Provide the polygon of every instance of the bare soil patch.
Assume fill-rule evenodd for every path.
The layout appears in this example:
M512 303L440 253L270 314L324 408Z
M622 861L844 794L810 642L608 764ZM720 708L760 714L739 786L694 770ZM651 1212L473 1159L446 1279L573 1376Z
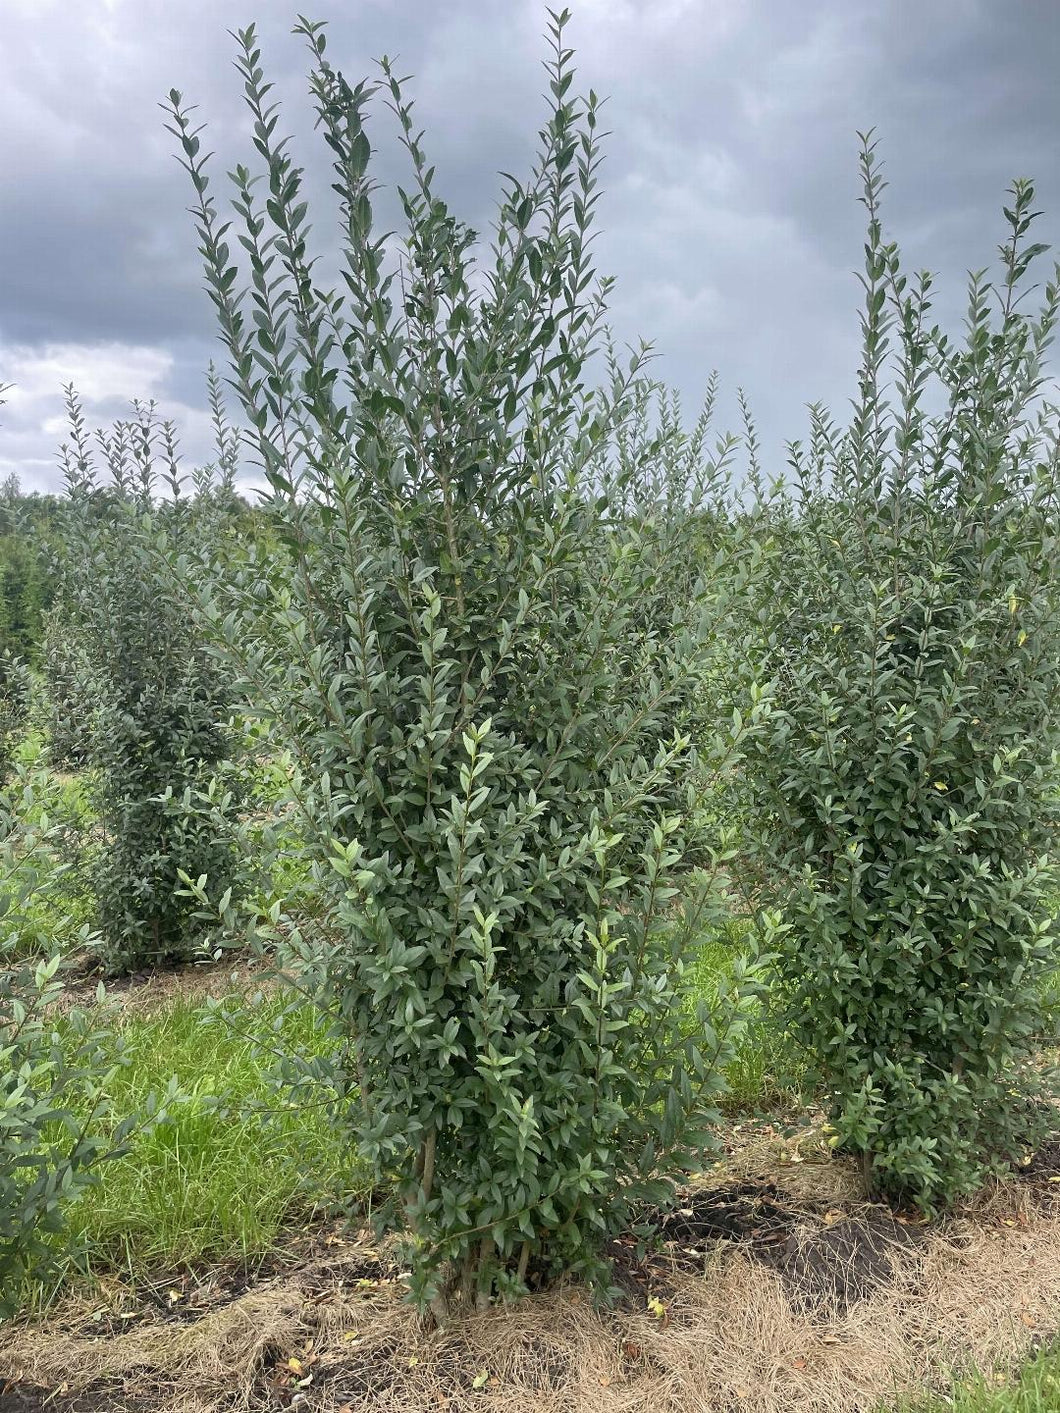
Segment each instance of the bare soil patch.
M54 1391L50 1392L22 1382L0 1382L0 1413L151 1413L150 1405L130 1401L114 1394L113 1390L86 1390L70 1398Z
M704 1270L720 1240L735 1244L749 1257L777 1274L792 1305L809 1310L843 1311L895 1278L895 1256L922 1242L927 1224L874 1204L852 1209L796 1199L772 1182L742 1182L734 1186L686 1194L686 1204L660 1217L661 1234L676 1265L685 1270Z
M146 1016L163 1010L177 1002L195 1004L256 990L268 990L276 985L274 966L267 960L247 954L227 957L215 962L191 963L162 969L137 971L127 976L104 981L106 999L124 1014L132 1016ZM101 977L86 968L68 976L61 1004L64 1009L76 1007L84 1009L94 1006Z

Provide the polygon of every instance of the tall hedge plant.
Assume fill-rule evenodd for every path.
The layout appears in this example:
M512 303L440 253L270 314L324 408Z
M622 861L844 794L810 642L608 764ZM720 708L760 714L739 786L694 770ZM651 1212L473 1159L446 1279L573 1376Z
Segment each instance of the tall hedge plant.
M214 630L296 764L295 791L324 892L325 936L304 959L303 982L333 1018L347 1054L342 1115L356 1144L394 1191L390 1214L409 1236L414 1296L443 1316L453 1303L523 1288L531 1266L601 1275L600 1243L638 1200L663 1198L674 1174L702 1158L738 1008L689 1039L680 1034L685 949L669 916L687 836L693 743L674 726L701 678L711 639L710 593L701 580L676 604L663 591L665 576L687 568L689 509L722 492L723 471L695 439L671 457L673 484L650 486L659 437L635 431L644 399L640 359L608 354L604 326L608 282L596 279L589 253L600 163L597 98L577 98L562 14L550 25L549 112L529 177L507 177L487 247L440 196L403 81L385 59L377 80L351 85L330 62L323 28L303 21L318 128L331 156L341 236L341 283L328 288L314 254L303 175L279 126L253 28L239 34L238 64L253 121L253 165L233 168L232 215L222 219L200 135L176 92L171 121L191 180L206 274L255 454L271 488L267 508L291 569L251 563L232 599L216 602ZM394 115L410 176L399 194L404 229L397 249L379 226L368 121L380 98Z
M191 499L179 469L174 431L148 406L137 406L133 418L91 438L73 389L69 393L70 439L63 448L68 510L57 616L50 629L50 659L65 670L52 676L53 711L76 711L83 725L60 733L59 744L84 753L101 828L92 863L103 958L107 971L124 972L189 960L202 953L206 941L199 902L188 894L184 878L203 879L214 897L239 889L240 877L230 831L232 803L218 782L230 749L229 720L234 700L230 686L204 647L168 566L179 553L209 541L217 519L214 491L206 474Z
M869 217L865 270L864 352L854 416L843 430L816 408L810 443L793 447L793 484L763 511L763 532L772 537L773 571L758 611L759 671L774 682L773 714L749 745L747 771L766 896L784 908L789 924L778 962L793 1029L813 1053L827 1084L838 1143L862 1156L871 1189L932 1207L973 1188L1023 1154L1037 1127L1031 1047L1040 1027L1039 987L1056 949L1052 933L1060 693L1058 689L1058 424L1044 362L1059 307L1055 269L1039 292L1029 283L1046 248L1031 239L1034 193L1028 181L1013 184L996 274L971 277L964 335L953 340L933 321L931 276L906 274L897 247L882 235L879 205L883 181L871 143L863 154L864 198Z

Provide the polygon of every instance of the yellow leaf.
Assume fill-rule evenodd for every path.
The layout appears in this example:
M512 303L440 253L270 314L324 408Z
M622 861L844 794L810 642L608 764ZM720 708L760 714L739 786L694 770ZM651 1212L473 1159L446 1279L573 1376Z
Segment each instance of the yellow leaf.
M418 1365L420 1361L417 1355L411 1355L408 1360L408 1367L412 1368Z
M343 1339L348 1342L358 1338L358 1330L351 1330L344 1333Z
M948 787L945 782L936 779L933 783L935 789L941 792L945 792L948 791Z
M479 1389L485 1386L489 1378L488 1370L483 1369L476 1374L471 1382L474 1389Z
M662 1301L652 1295L647 1302L647 1308L650 1313L658 1319L662 1319L666 1314L666 1308Z
M1020 630L1017 641L1019 646L1022 646L1027 640L1028 636L1026 630Z
M287 1361L287 1368L297 1374L301 1374L303 1370L303 1364L297 1357L290 1357Z

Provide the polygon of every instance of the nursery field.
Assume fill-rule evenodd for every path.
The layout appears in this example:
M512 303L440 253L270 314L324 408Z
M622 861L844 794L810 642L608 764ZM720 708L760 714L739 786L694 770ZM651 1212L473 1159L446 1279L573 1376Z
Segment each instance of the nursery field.
M282 1057L325 1058L335 1045L333 1033L274 949L229 946L220 958L117 978L99 998L92 956L71 943L71 974L53 1020L60 1037L72 1006L108 1011L110 1124L147 1112L161 1095L166 1110L68 1204L48 1279L25 1283L3 1343L4 1409L250 1408L403 1408L674 1408L940 1410L1042 1410L1055 1407L1060 1365L1046 1350L1060 1311L1060 1144L1051 1142L966 1204L935 1218L871 1200L856 1162L837 1154L808 1063L761 1001L729 1060L715 1152L665 1212L645 1212L608 1243L616 1296L599 1309L579 1283L536 1282L523 1301L430 1333L406 1303L407 1275L399 1250L371 1224L381 1193L331 1121L323 1096L290 1095L270 1074ZM735 918L697 934L688 951L686 1026L694 1029L696 1001L711 1005L752 938L748 920ZM85 778L48 772L40 737L31 737L18 752L42 812L71 834L90 839L95 826ZM46 927L72 938L93 904L71 875L55 874L48 909L28 908L23 947L40 956ZM294 836L283 851L282 884L294 895L309 888ZM1060 1008L1047 992L1039 1060L1051 1064Z
M954 336L935 324L933 276L910 272L883 227L881 162L871 134L860 137L865 232L857 394L843 422L817 404L782 465L766 467L749 398L737 394L738 430L718 431L718 379L694 420L650 369L650 349L618 350L606 324L611 284L592 264L602 137L595 91L578 96L565 12L548 18L545 115L527 176L504 175L489 236L469 228L441 197L407 87L388 61L355 86L332 65L325 26L298 20L331 196L297 162L252 26L234 34L249 162L218 175L193 107L174 89L165 103L226 364L206 379L215 459L185 470L176 427L151 403L98 430L69 386L62 495L0 497L0 1321L0 1413L354 1413L924 1413L1060 1407L1060 949L1060 410L1047 356L1060 316L1060 266L1046 266L1033 183L1017 178L1004 198L993 267L968 277L966 315ZM375 128L385 119L406 174L396 198L400 239L377 212Z
M967 1208L934 1221L867 1202L854 1164L834 1155L812 1091L800 1090L801 1064L764 1021L753 1026L732 1066L718 1155L650 1235L619 1236L611 1243L620 1298L599 1313L577 1286L533 1294L517 1309L473 1317L462 1327L427 1336L403 1302L404 1274L392 1251L371 1229L372 1177L354 1163L320 1109L283 1102L263 1081L262 1070L279 1044L313 1056L328 1043L311 1007L284 1016L281 993L261 960L233 958L119 987L114 998L125 1063L111 1085L116 1114L141 1112L150 1093L171 1091L166 1119L106 1167L66 1214L78 1260L26 1296L20 1322L7 1328L7 1409L44 1407L39 1390L78 1392L47 1407L96 1409L228 1406L235 1389L255 1407L356 1408L367 1391L400 1407L658 1407L1030 1410L1054 1408L1060 1361L1020 1362L1053 1333L1060 1304L1060 1148L1055 1143ZM706 947L692 986L709 989L733 942ZM988 1372L950 1401L950 1378L970 1363ZM946 1398L902 1401L901 1392L936 1385ZM227 999L228 1025L206 1005L209 996Z

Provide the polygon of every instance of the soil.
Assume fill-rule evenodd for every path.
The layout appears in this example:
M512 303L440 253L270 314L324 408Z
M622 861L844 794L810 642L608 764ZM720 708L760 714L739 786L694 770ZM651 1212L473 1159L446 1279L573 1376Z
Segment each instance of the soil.
M148 1405L141 1402L130 1402L111 1389L86 1389L73 1398L64 1398L57 1394L22 1383L0 1383L0 1413L150 1413Z
M183 964L153 971L141 970L122 977L105 979L89 963L65 977L65 991L60 1004L64 1010L74 1007L90 1008L95 1004L97 989L102 979L108 1000L128 1014L150 1014L177 1000L185 1000L192 1004L204 1002L209 997L221 999L236 992L270 988L274 983L270 962L246 953L235 952L219 961Z
M1053 1139L1043 1144L1033 1156L1028 1164L1019 1171L1023 1178L1037 1183L1050 1181L1060 1176L1060 1139Z
M618 1285L627 1296L666 1292L668 1269L705 1274L721 1243L736 1247L779 1275L794 1306L811 1311L842 1313L894 1278L893 1253L917 1246L930 1226L924 1220L869 1203L852 1208L831 1208L794 1197L772 1182L746 1181L721 1188L680 1193L677 1206L667 1212L652 1214L659 1233L650 1253L635 1257L640 1245L631 1238L620 1238L610 1246Z

